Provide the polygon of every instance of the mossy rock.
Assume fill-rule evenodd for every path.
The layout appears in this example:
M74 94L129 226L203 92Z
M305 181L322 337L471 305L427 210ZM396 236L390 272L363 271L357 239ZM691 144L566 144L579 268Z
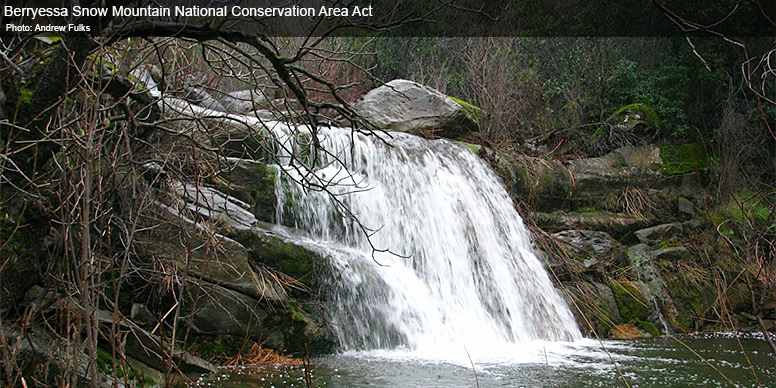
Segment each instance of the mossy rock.
M481 147L480 145L470 143L462 141L458 141L454 142L465 147L470 150L470 151L476 155L478 155L480 151Z
M574 302L572 311L582 331L585 336L607 335L614 326L623 323L611 290L606 284L591 282L574 281L572 282L564 283L563 287Z
M228 166L213 180L218 189L250 205L250 210L258 220L271 223L275 222L275 208L277 201L275 194L275 188L279 174L277 168L260 162L242 159L230 158L227 161Z
M191 347L189 350L198 356L206 360L215 364L220 364L225 360L241 353L242 351L247 350L245 338L229 335L219 335L215 336L209 335L201 335L191 334Z
M705 171L719 164L719 158L714 155L707 146L701 143L675 144L663 142L659 144L660 148L660 156L663 161L661 168L662 172L667 175L675 175L701 171Z
M474 119L480 123L484 117L487 116L487 112L483 109L463 100L453 97L448 95L448 97L463 107L469 114Z
M626 281L619 281L613 280L610 284L619 311L624 321L648 321L649 315L649 310L647 300L638 288L632 282Z
M316 288L320 272L326 270L326 259L318 253L302 245L254 228L254 230L237 232L230 236L242 244L248 250L248 254L251 259L264 264L302 283L310 289ZM292 292L298 295L299 290Z
M654 324L648 321L644 321L638 320L635 323L636 326L652 336L652 337L657 338L661 336L661 333L658 327Z
M284 343L281 350L285 353L298 356L328 354L334 351L334 342L329 333L324 330L322 319L313 319L319 315L307 310L313 309L313 305L303 305L296 301L291 301L287 306L287 318L283 319L276 319L276 324L275 329L283 335Z
M685 260L680 262L675 261L661 262L659 268L667 289L673 301L677 311L676 318L672 324L682 331L696 331L702 329L706 323L706 318L716 300L716 292L713 283L710 279L696 279L693 274L697 272L687 270L696 264Z

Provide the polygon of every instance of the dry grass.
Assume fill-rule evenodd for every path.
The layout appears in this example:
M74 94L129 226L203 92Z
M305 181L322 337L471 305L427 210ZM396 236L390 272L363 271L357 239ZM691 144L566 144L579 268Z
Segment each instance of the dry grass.
M623 324L617 325L612 328L610 332L610 338L618 340L631 340L643 338L643 335L639 329L631 322Z
M679 261L675 263L675 271L689 284L693 285L694 287L701 288L712 280L712 275L708 269L703 268L697 263L689 261Z
M303 360L280 354L274 350L262 348L260 344L255 343L247 353L243 354L239 354L226 360L223 365L232 367L241 366L304 366Z
M628 187L621 193L618 199L618 205L625 213L639 220L646 221L651 215L650 210L654 208L654 204L650 199L646 191L637 187Z

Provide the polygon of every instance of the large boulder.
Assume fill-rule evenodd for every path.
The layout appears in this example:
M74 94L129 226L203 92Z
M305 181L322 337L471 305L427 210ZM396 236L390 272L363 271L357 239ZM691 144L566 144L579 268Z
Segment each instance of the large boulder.
M660 170L662 160L660 156L660 148L654 145L637 146L630 146L619 148L601 157L581 159L571 161L568 166L575 183L575 194L580 196L593 197L620 191L629 187L648 187L662 177Z
M170 346L169 340L144 330L131 321L122 318L116 319L112 311L98 310L96 314L98 323L106 327L114 326L121 336L125 338L124 347L126 354L157 370L165 370L170 360L174 363L173 369L185 373L211 373L217 370L215 366L208 362L184 350L182 344L176 342L176 346ZM171 355L170 350L174 351Z
M407 80L397 79L370 91L354 104L353 109L364 119L379 129L412 133L432 137L442 137L460 139L469 133L478 131L479 127L471 112L451 98L432 88Z

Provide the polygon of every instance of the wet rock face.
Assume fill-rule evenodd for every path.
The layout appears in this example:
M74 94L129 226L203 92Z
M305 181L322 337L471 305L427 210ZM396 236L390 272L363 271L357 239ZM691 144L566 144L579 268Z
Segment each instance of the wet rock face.
M479 131L479 126L472 116L464 107L435 89L411 81L398 79L372 90L361 98L352 108L367 121L379 129L411 133L433 137L443 137L457 139L464 137L467 133Z
M181 305L194 334L204 337L233 336L263 342L266 346L286 352L303 354L305 343L310 347L310 352L329 352L333 350L333 342L316 305L314 289L318 272L327 269L325 258L315 251L275 234L267 224L257 219L257 204L263 201L256 195L255 181L239 179L266 173L266 167L253 162L237 161L235 169L224 175L219 189L185 182L171 184L176 196L168 199L167 203L157 202L160 224L149 230L142 238L147 241L145 251L158 257L165 257L178 264L178 270L198 280L186 289ZM252 200L253 205L238 198ZM242 184L231 185L233 180ZM274 198L269 208L274 208Z

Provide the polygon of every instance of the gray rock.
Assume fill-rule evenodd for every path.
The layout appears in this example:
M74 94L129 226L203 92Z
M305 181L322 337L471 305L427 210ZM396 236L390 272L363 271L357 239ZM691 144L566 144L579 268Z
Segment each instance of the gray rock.
M564 242L573 249L592 255L593 258L597 258L607 256L614 251L622 249L622 245L611 237L608 233L598 231L582 230L568 230L552 234L554 237Z
M368 122L380 129L403 132L407 132L434 137L444 137L458 139L471 132L479 131L479 125L465 108L450 98L438 91L412 81L397 79L370 91L353 105L353 109Z
M219 190L250 205L249 209L258 220L273 223L275 219L275 208L276 202L275 187L278 170L274 167L250 160L235 158L226 158L227 165L218 175Z
M677 204L679 212L685 214L690 217L694 217L695 215L695 211L694 204L689 200L683 197L679 197L677 201Z
M131 320L141 326L151 326L156 323L156 319L152 313L148 309L144 304L137 303L133 303L131 307Z
M171 348L169 340L163 340L158 336L150 333L134 325L129 324L121 326L126 335L125 350L126 354L157 370L164 371L169 359L174 362L176 368L184 373L211 373L217 370L215 366L208 362L188 352L181 350L182 345L175 346L175 351L171 356L169 352Z
M246 90L241 90L239 91L231 92L221 98L221 103L227 112L241 114L269 108L270 106L268 99L263 90L262 91Z
M692 256L688 249L683 246L677 246L656 250L654 251L655 259L658 260L681 261L682 260L691 260Z
M258 300L244 294L215 285L204 285L191 295L189 302L192 306L183 308L193 313L192 322L192 329L198 334L247 336L258 341L262 333L262 321L267 318L268 314Z
M636 231L635 234L639 241L646 244L654 244L678 236L682 231L682 227L680 223L670 223L668 224L664 224Z
M32 306L39 311L47 311L51 309L51 307L58 303L61 297L50 290L45 289L38 285L33 285L25 294L23 300L23 304Z
M285 300L286 292L255 272L251 264L251 255L242 244L228 237L205 229L202 224L184 216L175 208L162 203L156 203L160 217L164 222L143 236L149 241L144 247L147 251L159 256L172 258L181 268L209 282L227 287L258 299L267 299L277 301ZM245 240L266 238L264 233L259 230L247 229L244 235ZM188 241L194 249L189 250L186 246L181 245L180 241ZM190 256L192 260L180 260Z
M631 187L648 187L650 183L658 179L662 176L660 169L662 161L659 147L652 145L645 146L631 146L619 148L606 155L599 157L574 160L569 163L569 169L574 178L574 193L578 196L592 197L604 194L618 193L624 189Z
M531 214L537 225L548 231L554 231L574 229L578 229L600 231L604 231L613 236L623 236L629 232L637 230L647 225L645 221L626 215L626 214L597 211L598 212L578 213L556 212L549 213L545 212L538 212Z
M205 108L221 112L227 112L223 105L214 99L208 92L201 88L193 86L185 86L183 89L184 94L184 98L191 103L201 106Z
M587 335L593 335L590 325L598 334L605 335L612 326L622 323L622 318L620 314L612 291L609 286L597 282L579 281L564 284L564 289L574 302L570 305L581 330Z
M250 205L238 199L218 191L212 188L203 186L198 186L185 182L178 182L174 186L186 203L186 207L194 213L198 213L207 219L218 223L227 225L232 228L239 230L245 230L249 229L258 221L254 215L249 211Z
M628 248L627 255L629 262L630 271L645 285L649 295L652 295L662 303L662 296L665 285L663 280L655 266L656 252L648 245L642 243ZM648 306L651 308L654 306Z
M63 341L57 339L49 333L41 329L33 328L23 333L15 327L3 327L8 350L14 350L15 362L26 375L46 376L50 385L56 385L55 378L63 374L71 368L76 365L76 374L79 384L88 385L91 379L87 370L88 359L83 352L73 352L69 355L65 354L61 350L66 349ZM73 358L69 360L63 359L69 356Z
M622 321L612 290L609 286L601 283L593 282L594 292L600 302L601 306L613 323L621 323Z

